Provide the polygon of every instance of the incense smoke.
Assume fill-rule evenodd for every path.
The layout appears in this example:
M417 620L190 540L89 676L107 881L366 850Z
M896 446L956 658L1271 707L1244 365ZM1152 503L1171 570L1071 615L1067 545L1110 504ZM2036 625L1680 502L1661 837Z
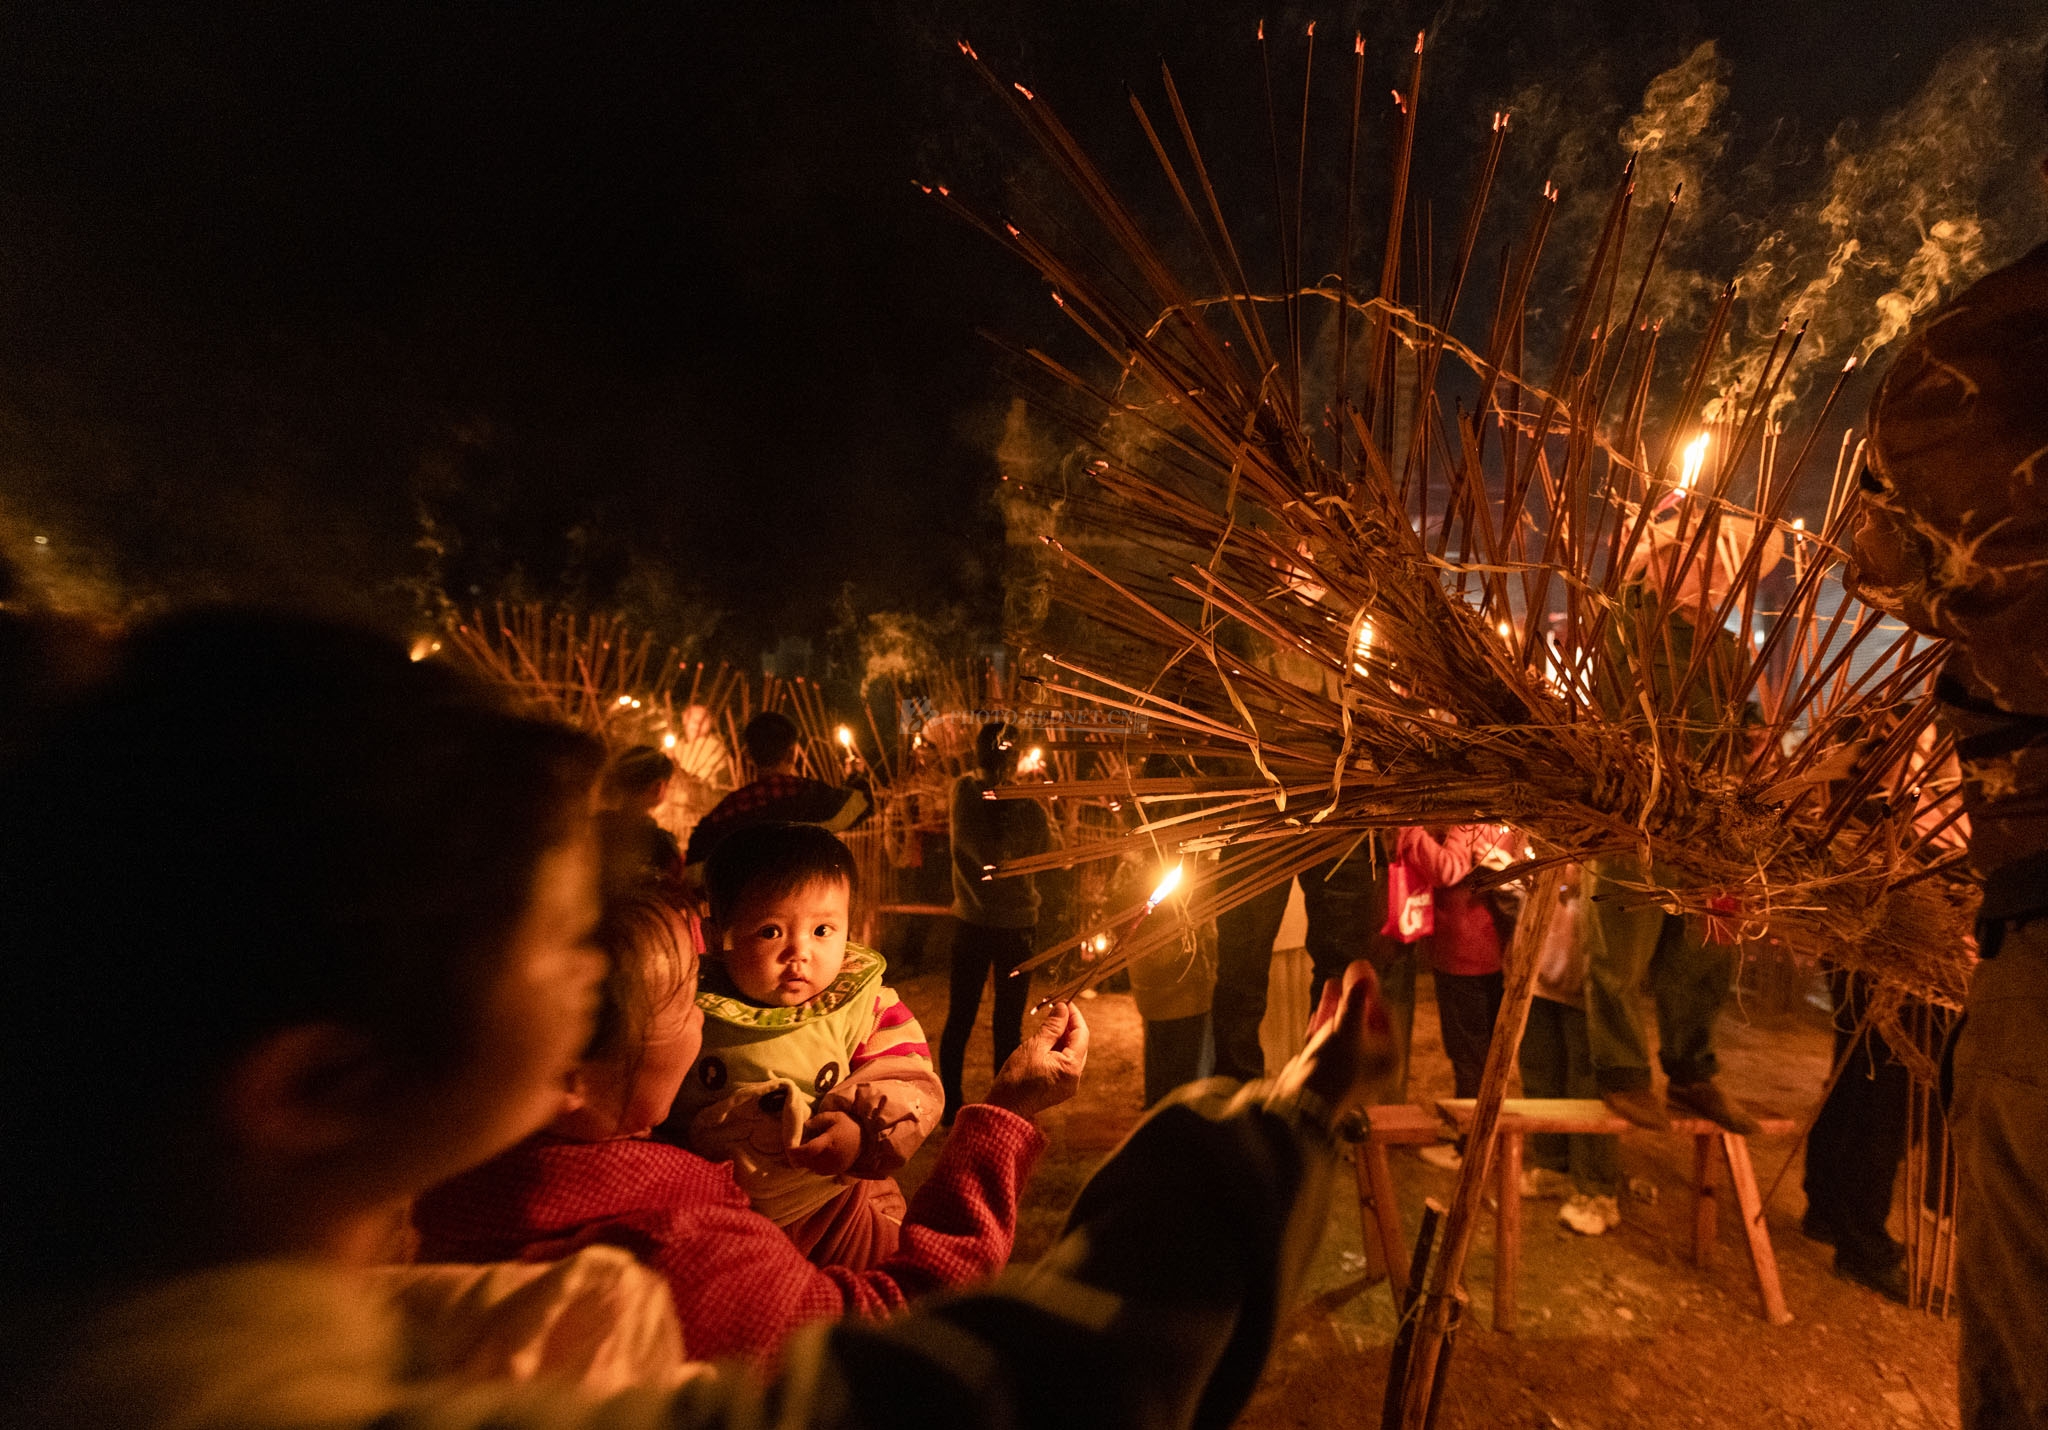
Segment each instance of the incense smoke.
M1511 96L1510 194L1552 177L1564 191L1532 302L1532 370L1544 371L1602 221L1622 163L1636 156L1635 206L1625 250L1624 284L1636 282L1667 199L1682 188L1669 239L1645 295L1643 316L1681 344L1666 377L1683 362L1728 279L1737 281L1737 301L1709 382L1709 405L1750 400L1779 324L1808 325L1804 342L1771 401L1775 411L1829 383L1847 359L1877 359L1925 313L2048 234L2048 193L2036 166L2048 147L2039 98L2048 25L2016 37L1964 40L1943 57L1915 96L1873 124L1844 123L1818 145L1778 129L1744 147L1733 142L1740 130L1728 107L1732 69L1710 40L1652 79L1627 115L1598 101L1603 75L1581 76L1582 87L1532 82Z
M1966 41L1943 58L1917 96L1864 134L1847 125L1826 144L1826 175L1814 190L1778 213L1740 272L1752 349L1776 321L1764 316L1777 309L1809 330L1793 374L1773 402L1780 407L1801 391L1800 372L1822 363L1831 370L1852 356L1862 363L1906 333L1918 317L1990 270L2013 260L2042 236L2048 205L2035 168L2043 147L2039 92L2044 33L2020 39ZM1727 396L1753 389L1761 354L1753 351L1721 373L1720 391Z

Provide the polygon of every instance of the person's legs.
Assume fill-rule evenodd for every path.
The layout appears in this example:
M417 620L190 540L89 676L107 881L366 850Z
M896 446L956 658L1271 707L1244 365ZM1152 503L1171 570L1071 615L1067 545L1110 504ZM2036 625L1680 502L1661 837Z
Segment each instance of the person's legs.
M1283 884L1217 916L1217 978L1213 999L1216 1074L1247 1082L1265 1075L1259 1031L1266 1009L1273 941L1284 917L1290 885ZM1232 861L1226 854L1219 877L1228 880Z
M1951 1127L1961 1175L1958 1226L1958 1286L1961 1303L1960 1397L1966 1430L2048 1424L2048 1262L2048 1121L2048 960L2048 920L2034 920L2007 931L1995 957L1978 965L1967 1001L1967 1014L1955 1050Z
M1806 1226L1810 1234L1837 1246L1836 1266L1851 1278L1867 1281L1893 1273L1903 1260L1904 1250L1887 1232L1895 1182L1905 1152L1910 1086L1910 1075L1875 1031L1855 1036L1869 1005L1861 981L1840 970L1830 970L1829 981L1835 1004L1835 1062L1841 1069L1809 1135L1804 1182L1807 1199Z
M1305 871L1301 877L1308 924L1307 947L1311 962L1310 1010L1314 1010L1326 980L1341 976L1348 964L1363 957L1374 967L1396 1047L1396 1061L1376 1101L1406 1100L1418 960L1418 947L1384 936L1387 894L1385 870L1374 867L1368 850L1360 845L1343 858Z
M1181 1018L1157 1020L1147 1019L1144 1024L1144 1100L1148 1108L1179 1087L1209 1077L1215 1060L1210 1015L1206 1013Z
M1547 998L1532 998L1518 1057L1524 1096L1532 1098L1558 1098L1570 1095L1567 1091L1568 1056L1562 1015L1577 1012ZM1567 1133L1538 1133L1528 1137L1528 1159L1531 1166L1567 1173L1571 1166Z
M1656 1007L1659 1035L1659 1061L1671 1084L1692 1085L1711 1081L1719 1071L1713 1036L1715 1024L1732 991L1737 955L1734 946L1707 943L1703 919L1665 915L1648 972Z
M1588 940L1587 1013L1588 1046L1596 1084L1600 1092L1646 1092L1651 1086L1649 1051L1635 1000L1658 943L1666 915L1654 903L1623 907L1622 901L1633 896L1615 880L1639 881L1644 877L1639 861L1623 858L1590 861L1586 869L1582 936Z
M1433 974L1442 1041L1454 1072L1454 1096L1461 1098L1476 1097L1503 995L1504 974L1497 971L1481 975Z
M1621 1184L1619 1136L1613 1134L1570 1134L1569 1141L1570 1170L1580 1191L1591 1196L1613 1196ZM1580 1008L1555 1004L1565 1072L1564 1096L1572 1098L1595 1098L1600 1091L1591 1060L1586 1012Z
M897 1252L908 1202L893 1178L853 1180L836 1199L784 1229L792 1241L815 1265L840 1267L854 1271L871 1269Z
M1035 948L1036 928L990 931L990 946L995 990L992 1022L993 1068L1000 1069L1021 1041L1022 1024L1029 1002L1029 975L1010 976L1016 968L1031 957Z
M946 1100L946 1116L949 1120L963 1101L962 1082L965 1054L980 1006L983 986L991 967L990 935L1001 931L984 929L957 919L953 919L948 1011L939 1046L938 1070Z
M1707 1118L1738 1134L1753 1135L1761 1129L1755 1118L1715 1082L1719 1064L1714 1048L1714 1028L1733 988L1738 951L1731 945L1707 943L1703 919L1667 915L1648 971L1656 1007L1660 1039L1659 1060L1667 1076L1666 1098L1682 1109Z

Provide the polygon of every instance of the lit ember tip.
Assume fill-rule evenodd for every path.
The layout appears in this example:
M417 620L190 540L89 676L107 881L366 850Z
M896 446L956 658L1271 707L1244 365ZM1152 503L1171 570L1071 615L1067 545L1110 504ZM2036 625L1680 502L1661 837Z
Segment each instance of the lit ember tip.
M1691 490L1703 466L1709 441L1709 433L1703 432L1685 446L1682 472L1678 486L1680 493Z
M854 747L854 735L849 726L843 724L838 726L835 732L836 741L844 748L850 750Z
M1354 54L1361 56L1365 53L1365 43L1361 34L1355 34L1354 41Z
M1184 874L1184 865L1176 865L1165 874L1148 899L1145 912L1149 913L1174 892L1181 882Z
M1035 94L1028 88L1020 83L1013 83L1013 87L1027 100L1035 100Z

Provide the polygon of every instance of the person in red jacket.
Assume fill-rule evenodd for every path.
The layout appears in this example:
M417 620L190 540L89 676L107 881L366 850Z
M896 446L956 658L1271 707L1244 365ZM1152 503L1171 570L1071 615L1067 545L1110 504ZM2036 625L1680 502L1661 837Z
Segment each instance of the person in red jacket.
M1508 835L1501 826L1469 825L1449 827L1440 838L1420 825L1401 830L1395 853L1422 887L1432 890L1432 930L1423 937L1430 958L1443 1046L1453 1068L1455 1097L1476 1096L1503 994L1503 921L1492 892L1473 889L1468 878L1481 865L1506 862ZM1436 1166L1457 1167L1461 1153L1449 1147L1429 1147L1419 1154Z
M629 894L610 901L598 937L614 962L603 995L597 1035L571 1083L570 1106L549 1128L421 1197L413 1211L421 1261L550 1261L598 1243L624 1248L669 1281L690 1357L772 1360L789 1334L807 1323L846 1314L886 1316L922 1295L986 1279L1006 1264L1014 1239L1019 1192L1045 1145L1031 1118L1073 1095L1086 1056L1087 1029L1078 1012L1060 1004L1000 1070L986 1102L964 1107L937 1165L908 1205L897 1252L866 1271L812 1264L777 1224L752 1208L729 1163L715 1163L647 1135L663 1119L699 1049L703 1016L695 1001L697 966L692 942L677 914L652 894Z

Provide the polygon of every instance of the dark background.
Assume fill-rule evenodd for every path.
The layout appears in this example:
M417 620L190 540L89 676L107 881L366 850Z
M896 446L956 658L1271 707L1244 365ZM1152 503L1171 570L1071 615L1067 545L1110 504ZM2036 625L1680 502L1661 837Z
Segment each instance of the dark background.
M436 601L532 596L628 610L737 656L877 610L942 611L985 631L1000 611L1004 524L991 495L1009 390L977 325L1033 341L1059 341L1056 319L1031 275L919 194L912 179L943 179L1000 207L1042 199L1043 169L952 48L963 33L997 69L1034 87L1140 191L1150 178L1122 97L1125 80L1156 101L1158 57L1171 61L1218 164L1269 183L1251 5L1079 3L449 5L440 3L153 7L72 2L0 12L0 543L59 599L117 605L215 594L301 601L402 620ZM1713 39L1730 89L1720 119L1731 165L1749 164L1747 237L1826 166L1829 136L1875 125L1919 93L1943 55L1972 37L2039 36L2040 8L2023 0L1680 4L1669 0L1447 1L1266 10L1282 95L1298 95L1302 23L1319 19L1318 102L1347 102L1350 32L1365 27L1377 96L1403 78L1415 30L1432 30L1419 184L1457 194L1494 109L1519 99L1531 117L1502 181L1521 198L1559 168L1611 173L1616 131L1651 78ZM1383 170L1383 125L1368 131L1367 171Z

